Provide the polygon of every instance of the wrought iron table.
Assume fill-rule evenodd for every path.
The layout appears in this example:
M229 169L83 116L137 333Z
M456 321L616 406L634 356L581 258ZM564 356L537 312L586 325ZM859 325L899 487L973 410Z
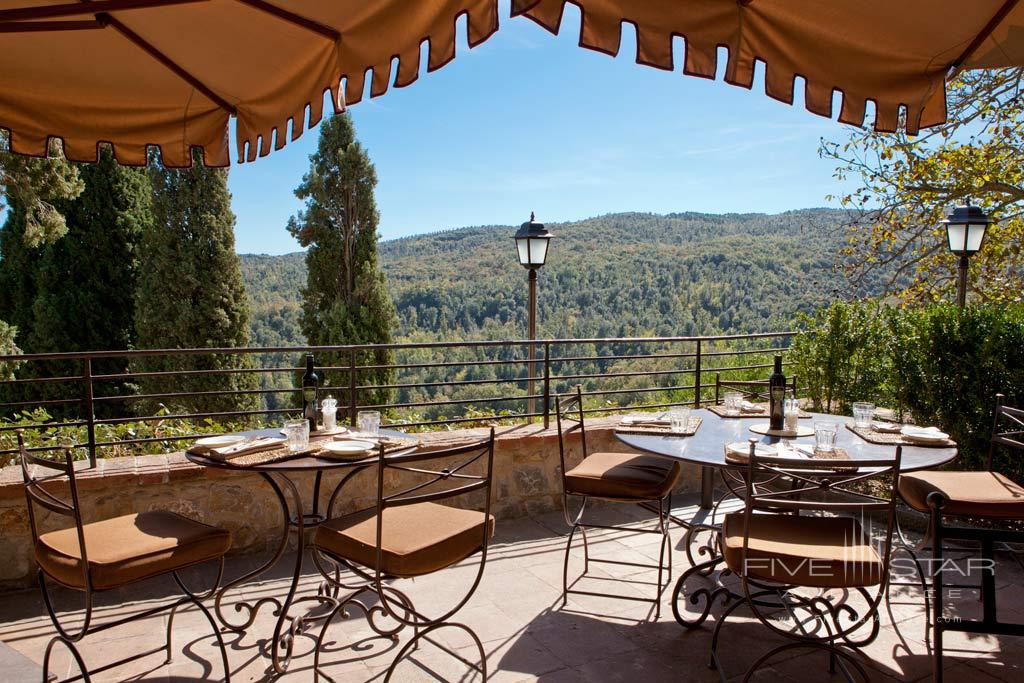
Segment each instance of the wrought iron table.
M693 410L693 415L702 418L701 427L690 437L615 433L619 440L635 449L712 469L727 489L727 493L714 502L705 521L685 520L673 515L671 520L686 529L684 547L691 566L676 582L672 597L672 608L677 622L689 628L700 626L708 617L716 598L725 597L727 602L736 595L721 581L729 570L715 568L724 561L718 551L717 535L720 531L719 510L725 501L740 498L739 489L743 481L742 474L747 467L725 460L725 443L745 442L752 438L767 444L777 443L782 438L771 436L761 436L750 431L751 425L768 422L765 416L724 418L707 409ZM841 424L852 419L841 416L811 413L811 419L829 420L841 423L837 433L836 446L847 451L850 461L880 459L894 453L895 446L869 443ZM957 455L956 447L925 447L904 445L901 472L936 468L953 460ZM703 599L703 606L695 619L687 619L680 607L680 601L685 599L695 606ZM686 583L693 577L709 578L714 574L711 589L706 585L694 591L686 592ZM807 443L814 442L812 436L791 439Z
M326 613L318 613L315 608L330 601L323 598L323 588L315 595L296 597L297 587L303 569L306 530L320 525L325 521L346 484L358 473L376 464L379 456L375 454L362 459L336 460L307 456L281 461L248 466L240 466L187 451L186 456L193 463L207 467L259 474L270 486L280 505L282 513L282 535L273 556L261 566L227 583L218 591L215 601L215 613L225 628L234 632L244 632L255 620L258 610L265 605L274 605L277 618L271 646L272 665L276 674L284 674L290 662L295 637L303 632L308 625L326 617ZM296 532L297 545L294 572L284 602L275 597L261 598L253 603L244 600L234 603L234 611L245 613L243 622L231 622L224 613L223 602L228 591L269 571L284 555L292 529ZM336 470L348 470L333 490L326 506L321 512L320 502L323 473ZM294 475L313 475L311 506L308 513ZM310 610L289 618L289 611L293 605L304 602L315 602ZM247 436L281 436L277 428L243 432ZM405 436L400 432L382 429L380 435L394 437ZM390 453L394 455L411 452L414 448Z

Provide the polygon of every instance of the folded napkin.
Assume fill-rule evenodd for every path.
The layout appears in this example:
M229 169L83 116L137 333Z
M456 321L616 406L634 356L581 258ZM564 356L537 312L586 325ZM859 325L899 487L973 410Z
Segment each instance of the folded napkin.
M741 412L758 413L764 409L762 405L753 403L747 400L743 400L740 404L740 408Z
M899 423L894 423L878 421L872 421L871 427L874 431L882 433L899 433L902 429L903 425Z
M214 448L203 446L194 446L192 451L210 457L225 459L274 449L283 445L285 440L278 437L262 437L255 439L242 441L231 445Z
M635 426L650 425L670 425L671 421L667 414L661 413L650 415L634 415L624 416L621 421L621 425L631 425Z

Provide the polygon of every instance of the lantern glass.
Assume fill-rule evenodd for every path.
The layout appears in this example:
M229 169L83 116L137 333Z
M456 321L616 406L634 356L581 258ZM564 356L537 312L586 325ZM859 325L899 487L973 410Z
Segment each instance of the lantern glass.
M961 253L965 247L967 226L963 224L946 223L949 250L954 253Z
M519 260L524 267L540 267L544 265L548 246L548 237L516 237Z

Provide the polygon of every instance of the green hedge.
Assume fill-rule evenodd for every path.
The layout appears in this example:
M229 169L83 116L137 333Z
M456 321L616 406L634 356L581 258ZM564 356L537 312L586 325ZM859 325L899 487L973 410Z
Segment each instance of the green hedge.
M935 424L947 431L962 445L958 468L983 469L987 455L996 393L1004 393L1009 405L1024 405L1024 305L970 307L964 311L947 304L904 310L871 302L836 303L798 321L802 331L794 340L790 360L816 409L849 415L852 402L865 399L895 409L901 418L908 410L917 424ZM1010 458L997 462L997 468L1019 477L1024 471L1024 458Z

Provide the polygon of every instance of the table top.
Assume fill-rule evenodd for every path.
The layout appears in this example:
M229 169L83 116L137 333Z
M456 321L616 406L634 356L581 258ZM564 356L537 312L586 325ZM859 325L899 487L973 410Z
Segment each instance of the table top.
M635 449L703 466L722 468L746 467L725 460L724 444L740 441L746 442L752 437L765 444L777 443L781 438L755 434L748 429L751 425L768 422L765 417L738 418L723 418L706 409L693 410L692 416L701 416L703 422L694 436L686 437L615 433L618 439ZM869 443L842 425L846 422L852 422L852 418L834 415L813 414L811 418L838 422L836 445L846 450L852 460L884 459L895 455L895 446ZM954 460L958 452L955 447L932 448L904 445L900 472L935 468ZM814 435L792 439L799 443L814 444ZM813 425L812 420L801 420L801 424Z
M375 465L379 456L375 453L364 458L348 460L332 459L306 456L275 462L246 466L239 466L217 459L186 451L186 459L198 465L241 471L294 472L312 472ZM245 431L237 434L256 437L281 436L280 428L274 427L265 429ZM380 435L398 438L407 436L401 432L381 428ZM406 451L397 451L391 455L415 450L411 448Z

